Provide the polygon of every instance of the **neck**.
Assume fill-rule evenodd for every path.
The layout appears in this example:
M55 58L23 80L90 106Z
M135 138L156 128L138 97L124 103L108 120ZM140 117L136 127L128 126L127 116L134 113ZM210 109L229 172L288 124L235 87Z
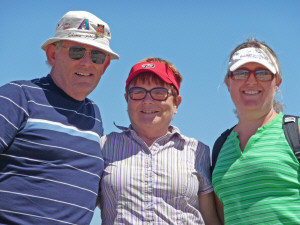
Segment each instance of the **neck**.
M257 114L258 113L252 114L244 114L242 113L238 115L239 121L238 125L247 129L250 127L258 128L263 126L273 120L278 114L274 109L271 109L269 112L265 113Z
M235 129L236 132L238 132L239 136L241 150L243 151L250 137L256 133L258 128L263 126L272 121L278 114L273 108L272 110L267 113L266 114L259 117L240 115L239 116L239 121Z
M169 131L168 128L162 131L157 132L150 129L137 129L134 127L133 127L138 136L146 143L149 148L158 138L165 136Z

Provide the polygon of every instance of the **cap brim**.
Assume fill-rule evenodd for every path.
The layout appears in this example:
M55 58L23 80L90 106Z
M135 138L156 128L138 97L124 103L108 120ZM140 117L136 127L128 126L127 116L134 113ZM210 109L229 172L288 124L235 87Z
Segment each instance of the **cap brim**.
M233 64L229 69L230 71L234 71L243 65L247 63L255 62L256 63L260 64L264 66L268 69L274 74L276 73L276 68L271 64L264 60L261 60L253 58L244 58L246 59L242 59Z

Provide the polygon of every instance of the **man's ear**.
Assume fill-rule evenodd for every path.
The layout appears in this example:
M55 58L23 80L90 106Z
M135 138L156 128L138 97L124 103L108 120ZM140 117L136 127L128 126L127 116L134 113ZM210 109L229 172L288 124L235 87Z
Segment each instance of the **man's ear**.
M126 102L128 102L128 96L126 92L124 95Z
M56 46L53 44L49 44L48 46L47 44L46 50L46 54L48 62L52 68L54 66L56 57Z
M104 73L109 65L110 65L111 59L110 55L108 55L104 63L103 75Z

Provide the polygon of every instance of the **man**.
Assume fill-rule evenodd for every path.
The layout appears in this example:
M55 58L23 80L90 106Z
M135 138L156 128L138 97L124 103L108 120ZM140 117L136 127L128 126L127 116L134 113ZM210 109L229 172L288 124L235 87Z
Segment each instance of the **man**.
M120 57L110 49L109 44L111 38L109 26L104 22L92 14L84 11L73 11L65 14L58 23L55 36L46 41L42 46L46 53L48 62L52 68L49 76L29 81L15 81L0 87L0 224L44 224L89 224L92 218L96 203L99 182L103 169L103 161L100 149L99 141L103 133L102 121L98 107L86 97L94 90L109 64L111 59L116 59Z

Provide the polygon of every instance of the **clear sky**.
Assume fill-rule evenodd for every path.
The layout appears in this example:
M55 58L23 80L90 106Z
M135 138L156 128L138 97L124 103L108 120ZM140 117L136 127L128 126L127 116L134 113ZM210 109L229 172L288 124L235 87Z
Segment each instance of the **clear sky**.
M1 48L0 61L1 71L0 86L12 80L31 79L47 75L51 69L46 63L46 57L44 51L40 47L46 40L54 35L57 22L66 12L74 10L83 10L91 12L109 24L112 36L111 48L120 55L120 60L114 60L101 80L99 85L89 97L97 103L100 108L106 134L117 130L113 123L125 126L129 124L124 93L125 81L132 65L147 57L160 57L173 63L181 73L183 77L183 82L180 90L183 101L172 123L179 128L184 135L194 137L208 145L212 148L214 141L223 130L234 125L237 121L229 94L223 81L227 68L229 54L237 45L251 37L255 37L259 40L264 41L275 51L279 58L283 73L283 81L277 99L285 104L285 113L300 115L300 105L298 101L300 91L300 72L298 67L300 63L300 0L218 0L205 1L201 0L154 0L150 1L136 0L86 0L82 1L74 0L53 0L49 1L31 0L0 0L0 19L2 26L0 37ZM97 208L91 225L101 224L100 213Z

